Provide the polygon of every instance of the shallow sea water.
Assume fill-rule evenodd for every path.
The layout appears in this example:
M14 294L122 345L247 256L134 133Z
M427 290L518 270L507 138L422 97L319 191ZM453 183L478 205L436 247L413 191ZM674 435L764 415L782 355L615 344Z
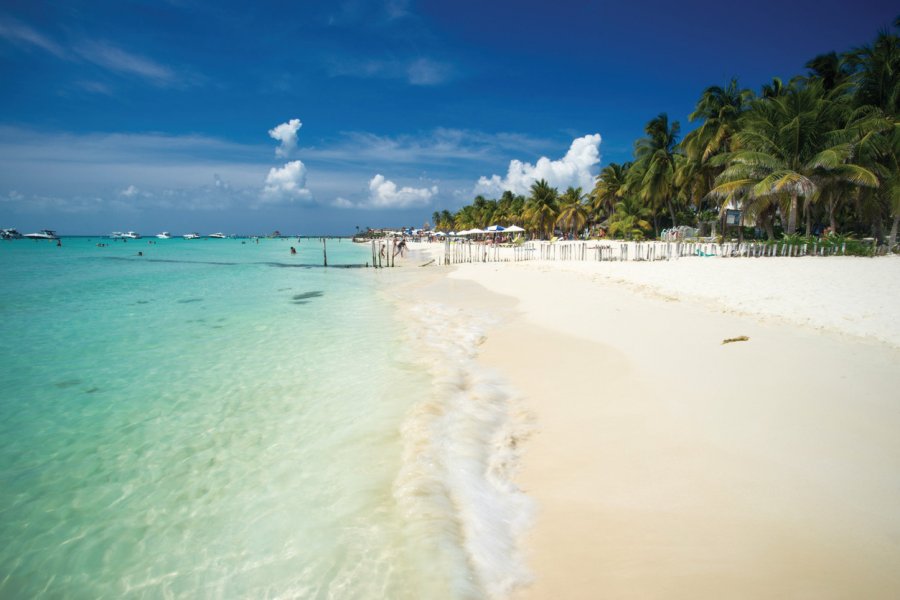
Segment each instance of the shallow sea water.
M390 305L377 294L374 269L300 268L321 263L322 248L318 241L246 240L139 240L126 242L64 237L62 245L24 240L0 242L0 390L0 598L241 597L264 598L429 598L482 596L482 587L441 557L455 538L435 540L435 529L409 523L411 518L430 520L430 511L398 499L398 476L404 469L403 424L421 396L433 387L432 376L405 354L400 325ZM328 244L329 264L365 263L370 250L334 240Z

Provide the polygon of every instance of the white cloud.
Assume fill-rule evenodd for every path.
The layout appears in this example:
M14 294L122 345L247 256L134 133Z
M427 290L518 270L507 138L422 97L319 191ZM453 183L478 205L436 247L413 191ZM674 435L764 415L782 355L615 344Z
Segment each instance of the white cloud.
M362 60L354 58L337 58L331 57L326 60L326 68L330 77L345 76L365 78L404 79L411 85L424 86L444 84L455 77L455 67L450 63L437 61L424 57L412 60L404 59L375 59L369 58Z
M356 206L353 202L342 197L338 197L332 202L332 207L345 209L346 208L353 208Z
M564 188L569 186L580 187L584 190L592 190L594 179L593 168L600 163L599 147L602 137L598 134L592 134L575 139L564 157L558 160L552 160L546 157L539 158L535 164L514 160L510 161L507 176L502 178L496 174L489 177L480 177L474 189L475 194L498 195L508 189L517 194L527 194L532 183L543 178L553 187Z
M262 201L273 203L288 201L312 200L311 192L306 188L306 179L307 173L305 165L299 159L286 163L282 168L272 168L268 173L262 195Z
M83 58L97 65L112 71L130 75L137 75L161 87L175 83L176 76L168 67L158 64L150 59L132 54L107 43L90 41L82 43L75 47L75 51Z
M0 37L4 38L15 43L31 45L39 48L60 58L66 58L66 54L65 50L49 38L29 27L16 21L9 19L0 20Z
M120 195L127 197L131 197L136 196L139 192L138 188L133 185L129 185L128 187L121 191L120 190Z
M280 124L268 132L269 136L280 142L280 146L276 150L276 156L283 157L288 157L296 148L298 139L297 132L302 126L301 120L295 118L285 123Z
M402 208L427 205L430 200L438 191L437 185L430 188L421 188L403 187L398 189L397 185L380 174L376 174L369 182L369 205L374 208Z
M426 58L421 58L411 63L407 69L407 75L409 83L413 85L437 85L448 81L452 75L452 70L451 66L445 63L439 63Z

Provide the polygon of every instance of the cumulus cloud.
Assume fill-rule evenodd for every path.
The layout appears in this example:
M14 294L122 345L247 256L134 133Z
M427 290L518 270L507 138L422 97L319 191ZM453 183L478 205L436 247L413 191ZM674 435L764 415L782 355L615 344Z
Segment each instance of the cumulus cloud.
M295 118L285 123L280 124L268 132L269 136L281 143L276 150L276 156L283 157L288 157L296 148L298 139L297 132L302 126L301 120Z
M353 202L345 198L341 197L338 197L333 201L332 206L336 208L352 208L356 206Z
M514 160L510 161L506 176L493 175L489 178L480 177L475 187L475 194L498 195L504 191L509 190L517 194L527 194L532 183L541 179L547 180L550 185L559 188L571 186L589 190L593 187L594 177L592 170L600 161L599 147L602 137L598 134L592 134L575 139L564 157L558 160L552 160L546 157L539 158L535 164Z
M393 181L387 180L382 174L377 174L369 181L369 205L374 208L402 208L427 205L430 200L438 191L437 185L427 188L398 187Z
M132 184L126 188L120 191L120 195L126 197L132 197L136 196L139 192L138 188Z
M311 200L312 196L306 185L307 169L300 159L286 163L282 168L272 168L268 173L262 195L262 201L271 203L284 202L291 202L301 200Z

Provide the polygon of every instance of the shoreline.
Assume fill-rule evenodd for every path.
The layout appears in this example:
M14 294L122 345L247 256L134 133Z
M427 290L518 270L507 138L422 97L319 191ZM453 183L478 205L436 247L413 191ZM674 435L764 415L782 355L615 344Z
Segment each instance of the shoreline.
M534 435L525 442L518 484L539 505L536 522L523 539L535 584L513 593L514 598L667 597L735 596L886 597L900 595L900 578L890 566L900 560L900 515L896 514L900 476L900 443L894 439L900 420L893 397L900 385L900 350L886 343L790 323L782 319L723 312L707 302L681 301L644 282L642 288L593 273L571 272L571 264L457 264L410 292L413 301L441 298L447 305L473 307L499 316L480 348L476 361L500 373L521 395L534 420ZM746 334L750 341L724 345L721 340Z

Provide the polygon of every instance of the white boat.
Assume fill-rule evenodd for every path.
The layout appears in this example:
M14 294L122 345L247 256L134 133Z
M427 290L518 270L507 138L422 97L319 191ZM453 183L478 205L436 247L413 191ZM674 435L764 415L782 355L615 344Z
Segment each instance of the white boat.
M199 239L201 236L196 232L191 232L193 233L188 233L183 235L183 238L187 240L194 239Z
M0 239L8 240L13 239L20 239L24 236L14 228L9 228L0 230Z
M171 237L170 233L165 231L163 232L158 234L155 236L159 239L170 239Z
M118 239L122 239L124 236L123 232L115 231L110 235L110 238L115 240Z
M227 236L223 233L219 232L218 233L214 233L209 235L208 237L211 238L222 239L226 239Z
M129 231L126 233L122 234L123 239L124 238L133 239L141 239L141 235L138 233L133 231Z
M25 234L24 237L30 239L43 239L52 240L59 239L54 230L44 229L37 233L33 233Z

